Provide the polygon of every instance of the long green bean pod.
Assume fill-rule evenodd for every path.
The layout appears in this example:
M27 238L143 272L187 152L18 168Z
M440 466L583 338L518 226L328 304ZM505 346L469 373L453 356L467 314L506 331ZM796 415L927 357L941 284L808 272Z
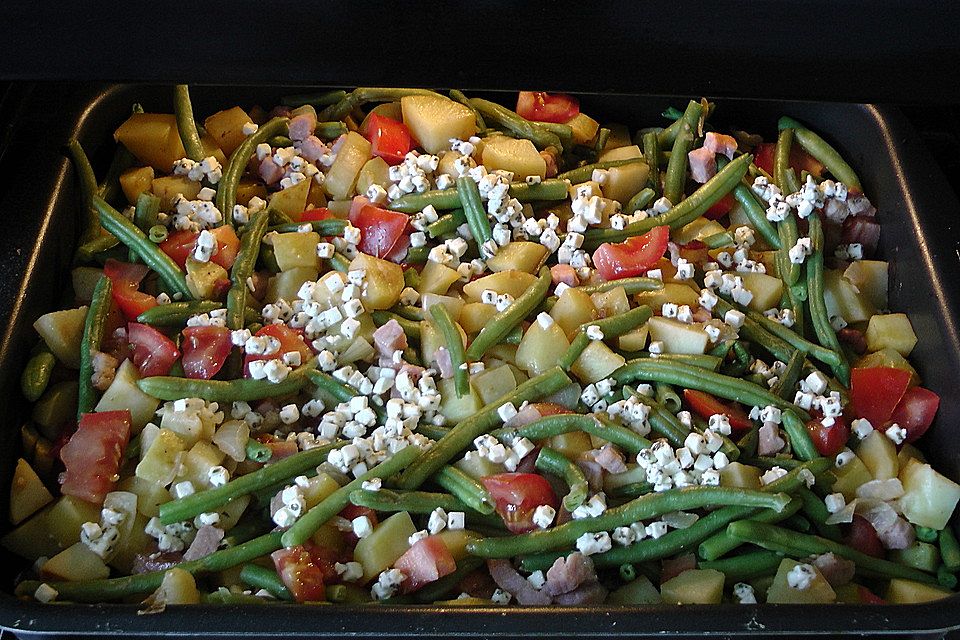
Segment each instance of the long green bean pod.
M244 314L248 291L247 280L252 276L258 256L261 242L265 232L269 218L269 211L265 209L257 212L251 218L240 239L240 246L230 273L231 285L227 298L227 327L234 330L242 329L244 325Z
M477 184L470 176L463 176L457 179L457 191L471 234L478 245L482 245L491 239L491 232L486 210L482 202Z
M805 424L797 415L793 410L787 410L782 413L782 425L789 436L792 450L795 456L801 460L811 460L820 456L810 437Z
M493 514L495 505L492 498L484 486L456 467L445 465L433 476L434 482L451 493L474 511L486 515Z
M838 354L839 360L836 364L832 365L833 372L843 385L848 386L850 381L850 370L845 358L835 330L832 325L826 307L824 286L823 263L823 247L824 243L822 227L818 214L814 213L808 218L810 237L814 252L807 258L807 276L808 302L810 309L810 320L819 342L825 347Z
M725 559L712 561L702 561L698 562L698 568L715 570L724 573L726 584L745 581L761 576L774 574L783 559L782 555L776 552L768 551L756 551Z
M79 391L77 413L78 420L86 413L91 412L96 404L97 396L92 380L93 370L93 353L99 349L104 336L107 316L110 310L112 298L112 281L106 276L101 276L94 290L92 300L86 316L80 350Z
M701 542L697 549L697 555L704 560L711 561L719 559L743 545L743 541L733 537L724 529ZM747 519L752 521L766 523L779 523L789 518L799 512L802 506L802 500L795 498L780 512L770 509L762 509L757 511Z
M276 571L259 565L251 564L243 565L239 575L239 579L246 584L257 589L263 589L268 592L274 597L283 600L293 600L293 596L283 583Z
M774 167L774 175L776 183L785 194L795 193L801 189L795 173L790 166L790 158L793 139L793 129L781 129L779 134L775 152Z
M183 326L191 316L207 313L222 308L222 304L218 301L210 300L189 300L191 301L172 302L167 304L154 306L137 315L137 322L155 326L170 327Z
M204 151L194 117L188 85L179 83L175 88L174 108L179 136L188 158L198 162L204 159Z
M459 103L469 108L473 112L475 119L478 131L482 131L488 128L482 114L471 104L469 100L463 92L456 89L449 90L449 97Z
M429 311L437 328L444 338L454 372L455 390L458 397L462 397L470 391L469 373L467 368L468 364L464 352L464 347L460 333L456 326L448 309L441 302L431 306Z
M740 205L742 210L749 220L751 225L769 246L775 250L781 247L778 230L766 217L766 210L758 201L752 190L742 180L737 183L732 192L735 199ZM728 164L726 157L720 156L717 160L717 167L719 171Z
M68 143L67 147L78 175L81 209L83 225L79 243L85 244L99 238L102 229L98 214L93 203L93 197L98 194L98 187L93 169L83 148L76 139L71 139Z
M624 159L601 161L584 165L559 174L556 179L563 181L568 181L572 184L577 184L590 180L594 171L600 169L607 169L632 164L646 164L647 160L643 158L626 158Z
M562 502L565 509L571 513L583 504L588 494L588 486L586 478L580 468L557 451L548 447L542 447L535 463L537 470L562 478L567 484L569 491L563 498Z
M371 102L387 102L398 101L406 96L421 95L444 97L436 92L428 89L402 88L358 87L335 103L328 106L318 114L318 121L342 120L358 107Z
M549 267L542 267L536 282L503 311L497 313L483 328L466 349L465 356L468 361L479 361L488 349L498 343L534 309L542 301L552 282L551 273Z
M643 134L642 138L643 150L643 156L646 160L649 168L648 179L648 185L653 190L655 195L661 191L659 164L660 147L658 137L656 133L651 131Z
M221 213L226 224L233 224L233 210L236 203L236 191L237 187L249 160L255 151L258 144L268 141L277 134L286 134L289 118L277 117L260 126L256 132L246 138L232 153L223 172L223 176L219 182L215 202L217 208Z
M175 400L185 397L198 397L213 402L227 402L256 400L273 397L278 397L298 391L308 382L307 373L316 368L316 357L312 359L292 372L280 382L272 383L265 379L259 380L244 378L226 381L216 380L190 380L178 377L160 376L147 377L136 382L143 392L161 400Z
M559 152L563 153L564 147L560 137L554 132L538 123L528 121L509 109L493 102L478 98L474 98L469 100L471 106L482 114L483 118L518 137L530 140L538 149L542 150L552 146ZM568 137L572 138L572 131Z
M850 166L835 149L820 136L790 117L785 116L780 118L778 125L780 130L792 129L796 140L808 153L824 165L836 179L842 182L850 189L862 192L862 187L858 176Z
M680 130L672 146L672 152L667 167L664 179L663 194L671 203L678 203L682 200L688 165L688 153L692 150L696 133L696 127L702 111L702 105L691 100L680 121Z
M391 210L407 213L418 213L429 205L438 211L448 211L462 208L462 199L456 186L452 188L432 190L421 193L412 193L401 196L388 205ZM542 181L537 184L529 184L525 182L515 182L510 184L508 191L509 196L516 199L520 202L557 201L565 199L568 193L568 186L565 180L557 178Z

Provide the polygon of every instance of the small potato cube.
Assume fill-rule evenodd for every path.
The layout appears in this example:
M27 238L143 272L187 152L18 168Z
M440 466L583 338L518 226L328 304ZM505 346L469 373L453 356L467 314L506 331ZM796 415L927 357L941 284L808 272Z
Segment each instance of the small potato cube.
M869 351L876 351L886 348L891 348L906 357L910 354L917 342L917 337L906 314L900 313L895 314L875 315L870 319L866 333L867 346Z
M150 166L132 168L125 171L119 176L119 180L121 188L129 204L134 205L139 197L142 193L150 190L155 176L154 168Z

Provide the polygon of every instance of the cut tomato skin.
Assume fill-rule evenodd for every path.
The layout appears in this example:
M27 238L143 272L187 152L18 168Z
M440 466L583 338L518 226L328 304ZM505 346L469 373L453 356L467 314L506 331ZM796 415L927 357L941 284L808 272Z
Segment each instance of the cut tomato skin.
M194 379L211 379L218 373L226 361L232 349L231 332L229 328L216 326L196 326L185 328L182 332L182 364L186 377Z
M313 356L313 352L303 339L301 333L283 324L268 324L257 331L256 336L270 336L280 340L280 350L268 355L258 355L246 354L244 360L244 370L245 376L249 377L249 364L254 361L261 360L280 359L285 352L299 351L301 355L301 362L305 362Z
M912 387L906 391L890 417L890 421L897 424L902 428L906 429L907 433L906 442L911 443L920 438L925 433L932 423L938 409L940 401L939 395L927 389L920 387Z
M180 353L175 343L165 335L149 325L138 323L127 323L127 339L133 351L132 357L133 363L137 366L142 377L167 375L176 359L180 357Z
M690 389L684 389L684 400L692 410L704 419L708 419L715 414L722 414L727 416L733 430L742 431L752 428L752 423L746 413L738 406L734 404L725 404L710 394L701 391Z
M864 604L875 604L882 605L888 602L862 585L858 585L857 589L857 593L861 603Z
M296 601L300 603L322 601L326 600L325 587L322 568L314 560L306 546L300 545L294 547L277 550L270 555L277 572Z
M186 261L193 251L200 233L187 230L179 230L169 235L167 239L157 246L182 268L185 268ZM240 241L231 225L223 225L209 230L215 236L217 243L217 250L210 260L228 270L231 268L239 250Z
M605 243L600 245L593 254L593 262L600 275L608 281L641 275L654 266L666 251L669 238L669 226L663 225L654 228L642 235L629 238L621 243Z
M579 114L579 101L575 98L566 94L541 92L521 91L518 96L516 113L525 119L540 122L565 123Z
M821 163L811 156L798 144L794 143L791 147L790 160L790 167L793 168L798 178L802 171L807 171L813 175L818 177L822 176L824 167ZM754 149L754 164L770 175L774 175L774 167L776 148L776 143L761 143Z
M368 117L366 135L371 143L371 152L373 156L381 158L389 164L396 165L403 161L405 156L413 146L413 140L409 130L406 125L391 118L374 113Z
M850 403L856 416L867 419L874 428L879 428L888 421L907 390L910 380L910 372L890 367L872 367L870 368L856 368L851 371Z
M333 218L334 216L327 207L320 207L319 208L309 209L301 213L300 218L300 222L305 222L318 221Z
M401 593L410 593L455 571L456 563L449 550L440 538L436 536L429 536L418 541L413 545L395 562L394 567L403 572L406 577L401 584Z
M391 255L402 238L410 235L405 232L410 218L407 214L386 210L370 204L368 198L361 196L356 196L353 201L349 215L349 219L352 225L360 229L361 233L361 240L357 250L372 256L385 259Z
M139 314L157 305L156 299L148 294L139 291L139 284L149 271L147 265L125 263L108 258L104 266L104 273L112 282L112 297L114 301L128 320L135 321Z
M854 515L852 521L848 527L844 540L847 545L860 552L870 556L882 558L885 552L882 544L874 528L868 520L859 515Z
M825 427L819 419L815 418L806 423L806 428L815 447L822 456L831 457L840 453L846 445L850 435L849 427L843 417L835 417L833 426Z
M480 481L494 499L497 511L510 531L514 533L526 533L538 528L532 519L534 512L539 505L548 505L556 509L560 506L557 497L549 483L542 475L528 473L504 473L483 477Z
M60 476L61 492L96 504L102 504L106 494L113 490L116 484L123 452L129 440L131 428L131 415L129 410L114 411L82 414L77 429L60 450L59 455L65 466L65 472Z
M371 508L350 504L339 513L340 516L350 521L356 518L364 516L368 517L372 526L376 527L379 521L376 512ZM348 532L344 532L343 537L348 546L353 548L360 540L352 530Z
M734 197L732 193L728 193L712 206L704 213L704 217L710 220L716 220L728 214L732 209L735 203Z

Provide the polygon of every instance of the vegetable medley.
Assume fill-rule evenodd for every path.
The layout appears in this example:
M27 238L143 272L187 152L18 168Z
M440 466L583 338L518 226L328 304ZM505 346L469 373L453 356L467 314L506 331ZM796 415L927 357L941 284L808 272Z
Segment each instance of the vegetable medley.
M281 107L233 106L196 122L187 86L176 87L173 113L134 112L115 130L116 157L99 184L80 144L71 142L85 224L72 275L75 306L41 316L34 325L41 338L23 374L23 392L34 404L13 486L6 548L33 562L16 593L45 602L141 601L148 612L181 603L296 601L505 604L802 603L911 603L943 598L956 588L960 546L949 524L960 487L933 469L914 445L932 423L939 402L907 360L917 340L907 315L887 310L888 263L875 258L880 226L856 173L830 144L797 120L781 117L776 141L714 125L712 102L694 101L633 135L621 124L599 125L571 96L521 91L515 110L456 91L364 88L285 98Z

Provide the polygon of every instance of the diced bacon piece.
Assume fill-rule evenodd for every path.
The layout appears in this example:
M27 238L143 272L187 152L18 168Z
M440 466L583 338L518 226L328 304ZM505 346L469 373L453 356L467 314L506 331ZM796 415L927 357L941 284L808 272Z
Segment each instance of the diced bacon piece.
M847 201L847 207L851 216L860 217L875 217L877 210L863 194L849 197Z
M277 183L284 177L284 170L273 161L272 156L266 156L260 163L258 171L260 176L269 186Z
M152 553L149 549L143 553L135 556L131 569L131 574L140 574L158 571L165 571L179 564L183 561L183 552L159 552L156 546L156 543L152 543Z
M866 352L867 346L865 336L861 330L849 327L844 327L838 331L838 338L843 342L851 346L857 354L862 354Z
M558 264L551 267L551 273L553 284L556 285L562 282L569 286L574 287L579 286L579 280L575 269L568 264Z
M377 329L373 334L374 343L380 355L390 358L395 351L407 349L408 344L405 334L401 326L395 319L392 319Z
M845 244L858 243L862 245L865 257L872 256L876 250L878 245L880 234L880 225L875 220L865 217L850 217L844 222L841 237L841 242Z
M724 154L728 159L732 160L737 147L737 140L731 136L715 133L717 132L706 132L704 140L703 147L714 154Z
M436 362L442 379L448 379L453 377L455 372L452 363L451 355L446 347L441 346L435 351L434 358Z
M317 122L316 113L311 110L299 114L290 120L288 126L290 138L295 141L302 141L313 135Z
M661 584L672 578L677 576L686 571L696 568L696 559L694 555L689 553L670 559L666 559L662 561L661 576L660 580Z
M300 149L301 156L311 162L317 162L322 155L328 151L327 147L316 135L309 135L302 141Z
M591 459L607 472L616 474L625 472L627 468L624 461L623 455L610 444L608 442L602 448L588 451L584 454L585 458Z
M597 582L593 582L585 584L570 592L553 597L553 604L565 606L578 606L592 604L600 604L604 602L608 594L608 590Z
M889 527L877 531L877 535L885 548L890 549L905 549L911 546L915 542L916 534L914 527L902 517L897 517L896 521Z
M189 561L201 559L215 552L225 535L224 530L212 525L204 525L199 528L193 542L183 556L183 561Z
M687 153L690 167L691 175L694 181L702 184L706 182L716 174L716 164L715 153L705 147L701 147Z
M762 456L767 456L772 455L782 450L786 443L780 436L778 427L773 423L764 423L760 428L758 434L758 454Z
M597 577L593 562L590 558L579 552L574 552L565 557L558 558L546 573L547 581L544 588L551 596L555 596L571 592L586 583L597 582Z
M815 557L813 563L821 573L831 586L837 587L848 583L853 579L855 571L855 562L839 557L832 553L825 553Z
M552 599L548 592L535 589L531 583L514 569L508 559L492 559L487 561L487 566L491 576L500 588L512 594L520 605L549 605Z
M513 428L517 428L525 426L543 417L540 411L535 404L529 404L519 410L517 414L509 419L503 426Z
M545 178L551 178L558 176L558 169L555 155L547 151L541 151L540 155L545 161L546 167Z
M104 391L110 386L114 379L117 367L119 363L116 357L109 354L94 350L92 350L92 364L93 368L92 381L93 385L97 390Z
M271 462L296 454L299 450L296 441L290 440L276 440L263 443L270 448L272 453L270 458Z
M702 307L696 307L692 314L694 322L701 323L706 323L713 317L710 311Z
M589 486L591 490L596 491L600 490L603 485L603 477L604 471L600 464L596 462L593 458L589 456L589 452L585 452L577 459L576 463L586 478Z

